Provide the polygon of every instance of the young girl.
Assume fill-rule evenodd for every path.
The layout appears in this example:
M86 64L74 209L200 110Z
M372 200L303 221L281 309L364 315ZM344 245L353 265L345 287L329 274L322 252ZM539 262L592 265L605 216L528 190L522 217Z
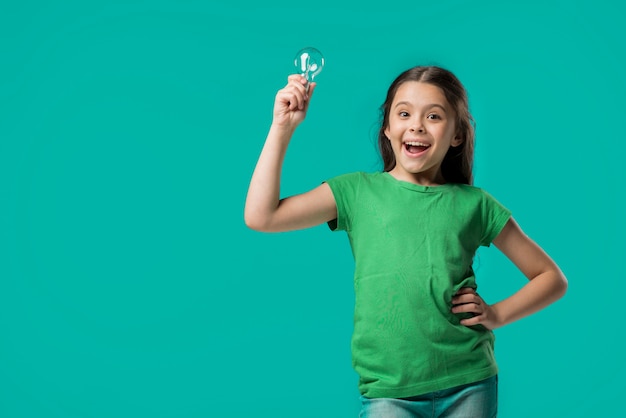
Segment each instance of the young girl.
M245 209L245 221L250 228L261 231L289 231L327 223L331 229L347 231L355 260L355 312L352 342L353 365L358 374L362 405L361 417L395 418L424 417L495 417L497 408L497 368L493 351L493 330L535 312L560 298L566 290L567 280L553 260L522 231L509 212L490 195L472 184L474 132L465 89L456 77L445 69L432 67L413 67L399 75L391 85L382 108L383 118L379 133L379 146L384 165L384 172L347 174L329 180L303 194L280 199L281 168L288 144L296 128L304 119L316 86L299 75L289 76L287 85L276 94L273 122L250 183ZM491 305L486 303L477 292L472 261L478 246L488 246L493 242L530 281L509 298Z

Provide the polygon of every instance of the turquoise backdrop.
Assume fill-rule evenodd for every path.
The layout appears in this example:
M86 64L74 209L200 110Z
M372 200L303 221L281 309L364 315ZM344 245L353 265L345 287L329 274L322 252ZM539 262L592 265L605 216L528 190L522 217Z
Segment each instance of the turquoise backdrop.
M296 133L284 167L284 194L300 193L339 173L380 169L374 141L379 108L390 82L402 71L416 64L437 64L453 70L467 87L477 127L476 181L509 207L526 232L549 252L568 276L571 285L565 298L534 316L496 331L500 376L500 416L507 418L615 416L623 407L626 368L622 295L625 223L626 34L623 7L614 1L451 1L426 2L316 1L59 1L2 1L0 20L0 418L208 417L337 418L358 416L357 377L351 368L349 345L352 323L352 258L345 234L331 234L325 226L286 234L261 234L245 228L242 215L247 185L270 123L274 93L284 85L296 52L305 45L321 49L327 59L307 119ZM482 295L491 303L512 293L526 281L494 248L481 251L476 265Z

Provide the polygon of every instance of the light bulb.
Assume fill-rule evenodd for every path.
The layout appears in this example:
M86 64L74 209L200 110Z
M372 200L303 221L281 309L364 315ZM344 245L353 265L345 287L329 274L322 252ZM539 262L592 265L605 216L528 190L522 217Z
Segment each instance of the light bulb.
M314 77L318 75L322 70L325 63L325 59L319 50L311 47L307 47L299 51L296 55L294 63L299 73L305 77L307 81L307 90L310 83L314 81Z

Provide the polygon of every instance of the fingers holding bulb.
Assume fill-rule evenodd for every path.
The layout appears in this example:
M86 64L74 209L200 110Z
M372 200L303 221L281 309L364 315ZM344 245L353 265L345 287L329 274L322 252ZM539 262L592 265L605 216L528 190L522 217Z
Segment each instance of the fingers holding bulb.
M288 86L293 86L297 91L301 93L301 96L304 101L308 100L309 89L308 82L304 76L295 74L297 75L291 75L288 79Z
M310 83L309 88L307 93L307 82L306 78L299 74L295 74L288 77L288 82L285 87L278 91L276 98L274 114L274 121L280 125L285 124L291 125L295 122L297 124L302 121L307 110L310 98L315 88L315 83Z
M284 96L288 99L289 105L289 109L292 110L303 109L307 94L306 92L306 88L300 81L300 79L290 75L287 86L281 90Z
M290 93L293 100L288 101L290 110L304 110L308 107L308 103L315 87L316 83L309 83L304 76L296 74L289 76L287 85L283 91Z

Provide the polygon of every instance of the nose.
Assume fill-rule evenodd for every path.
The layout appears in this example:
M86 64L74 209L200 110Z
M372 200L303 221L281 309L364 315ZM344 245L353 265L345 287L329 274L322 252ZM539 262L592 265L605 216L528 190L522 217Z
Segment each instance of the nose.
M415 118L417 119L414 119L410 127L410 131L412 132L423 133L425 132L425 127L420 118Z

